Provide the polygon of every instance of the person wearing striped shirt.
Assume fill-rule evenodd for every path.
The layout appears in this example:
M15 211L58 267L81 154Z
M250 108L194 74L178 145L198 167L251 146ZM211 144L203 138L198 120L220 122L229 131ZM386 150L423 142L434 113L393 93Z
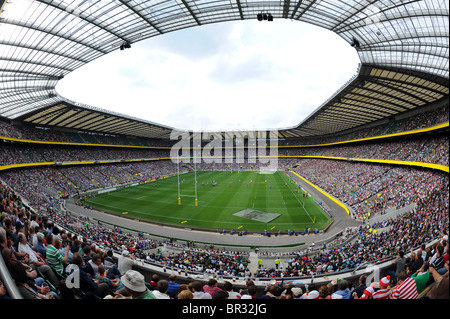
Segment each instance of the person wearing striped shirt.
M51 234L49 234L46 238L47 242L47 246L46 255L47 264L56 272L61 275L63 275L64 265L67 265L70 247L68 244L65 248L65 256L63 257L59 251L55 246L55 241L60 239L55 239L55 237Z
M392 291L390 287L389 286L391 277L388 274L387 276L382 278L379 283L380 285L380 289L379 289L373 294L372 298L375 299L389 299L392 293Z
M444 261L443 257L444 247L442 246L438 246L436 250L436 251L435 255L431 258L430 263L430 267L432 267L438 271L444 268Z
M404 272L399 273L397 279L397 285L393 290L392 295L392 299L417 299L418 297L418 293L416 283L414 279L410 277L407 277L406 272L402 271Z

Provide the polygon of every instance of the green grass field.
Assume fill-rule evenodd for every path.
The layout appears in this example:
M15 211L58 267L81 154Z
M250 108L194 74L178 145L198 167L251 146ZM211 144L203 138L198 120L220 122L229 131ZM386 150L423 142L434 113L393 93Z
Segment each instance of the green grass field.
M194 176L193 172L180 175L181 206L178 201L177 177L171 177L153 182L104 193L88 199L85 203L97 209L114 213L133 218L192 228L205 228L219 231L223 229L240 231L244 229L248 231L261 232L265 230L273 232L290 230L302 232L306 227L323 229L331 220L314 201L312 197L303 197L301 189L296 186L284 172L277 172L273 174L261 174L247 171L239 172L202 171L197 173L197 189L198 207L195 201ZM217 182L216 186L211 185L213 181Z

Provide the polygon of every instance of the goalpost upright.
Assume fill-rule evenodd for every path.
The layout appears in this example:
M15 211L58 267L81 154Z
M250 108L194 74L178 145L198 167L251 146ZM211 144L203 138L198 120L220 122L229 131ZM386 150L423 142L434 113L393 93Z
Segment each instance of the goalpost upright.
M198 195L197 186L197 173L196 175L197 170L197 166L196 164L197 160L197 156L195 155L194 156L194 196L190 195L182 195L180 185L181 187L180 178L180 170L179 166L180 160L178 154L177 155L177 178L178 188L177 186L178 192L178 205L181 205L181 197L184 196L194 197L195 199L195 206L198 206L198 200L197 193ZM195 154L195 150L194 153Z

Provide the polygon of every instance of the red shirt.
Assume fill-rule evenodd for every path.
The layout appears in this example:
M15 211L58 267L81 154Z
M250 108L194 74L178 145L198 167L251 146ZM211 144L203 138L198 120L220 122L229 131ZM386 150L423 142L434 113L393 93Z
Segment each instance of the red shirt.
M214 286L205 285L204 284L203 289L205 293L208 293L212 296L210 297L214 297L214 295L217 291L221 291L222 290L218 287Z
M418 298L418 294L416 284L414 279L410 277L407 277L401 284L394 288L392 295L393 299L416 299Z
M391 296L392 290L389 288L384 288L380 289L373 294L373 299L387 299Z

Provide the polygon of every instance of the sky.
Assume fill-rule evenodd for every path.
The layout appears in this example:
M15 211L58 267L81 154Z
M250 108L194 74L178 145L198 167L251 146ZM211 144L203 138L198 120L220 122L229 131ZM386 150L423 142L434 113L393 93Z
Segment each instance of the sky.
M300 123L330 97L348 80L356 74L359 61L356 50L337 35L322 28L301 22L282 19L272 21L261 21L251 20L217 23L172 32L132 44L131 49L117 50L91 62L67 75L58 84L56 89L59 94L71 100L179 129L204 130L244 130L277 129L295 126Z

